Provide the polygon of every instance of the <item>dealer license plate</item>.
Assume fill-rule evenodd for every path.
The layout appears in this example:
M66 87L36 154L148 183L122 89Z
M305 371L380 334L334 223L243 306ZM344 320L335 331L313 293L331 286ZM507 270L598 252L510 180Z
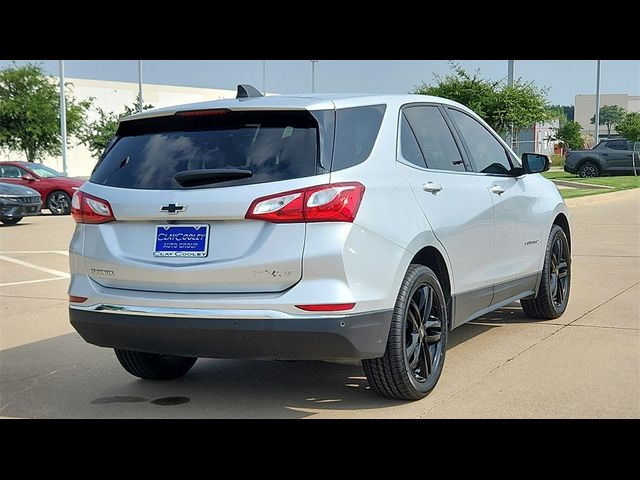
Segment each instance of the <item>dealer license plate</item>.
M156 230L154 256L175 257L206 257L208 253L209 235L209 225L157 225Z

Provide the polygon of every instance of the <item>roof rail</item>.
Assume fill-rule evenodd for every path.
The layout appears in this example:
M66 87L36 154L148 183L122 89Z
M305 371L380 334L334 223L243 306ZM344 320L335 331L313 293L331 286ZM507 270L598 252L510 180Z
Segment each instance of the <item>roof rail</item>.
M239 84L237 87L237 92L236 99L245 98L257 97L261 97L264 95L254 87L248 84Z

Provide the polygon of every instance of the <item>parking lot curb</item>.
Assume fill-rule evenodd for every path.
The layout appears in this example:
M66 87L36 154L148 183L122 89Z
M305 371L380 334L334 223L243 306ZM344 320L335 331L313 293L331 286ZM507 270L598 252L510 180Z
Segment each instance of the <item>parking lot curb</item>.
M636 197L639 203L640 201L640 188L635 188L616 192L605 193L589 196L580 197L568 199L565 200L566 205L570 207L589 205L598 205L618 200Z

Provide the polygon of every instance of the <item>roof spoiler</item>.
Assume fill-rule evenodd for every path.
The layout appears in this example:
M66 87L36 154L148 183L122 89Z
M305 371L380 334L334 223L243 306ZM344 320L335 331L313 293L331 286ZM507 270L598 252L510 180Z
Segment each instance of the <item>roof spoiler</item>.
M244 98L263 97L262 93L254 87L248 84L239 84L237 87L237 92L236 99Z

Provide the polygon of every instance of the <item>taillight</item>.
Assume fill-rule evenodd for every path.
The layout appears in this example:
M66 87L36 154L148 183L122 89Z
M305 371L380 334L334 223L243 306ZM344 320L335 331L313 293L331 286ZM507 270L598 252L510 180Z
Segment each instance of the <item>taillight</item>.
M99 224L109 222L115 220L111 207L108 201L94 196L78 190L73 194L71 209L71 214L74 220L78 223Z
M253 201L244 218L261 220L276 223L347 222L352 223L355 218L365 191L365 186L358 182L344 182L317 186L261 197Z

